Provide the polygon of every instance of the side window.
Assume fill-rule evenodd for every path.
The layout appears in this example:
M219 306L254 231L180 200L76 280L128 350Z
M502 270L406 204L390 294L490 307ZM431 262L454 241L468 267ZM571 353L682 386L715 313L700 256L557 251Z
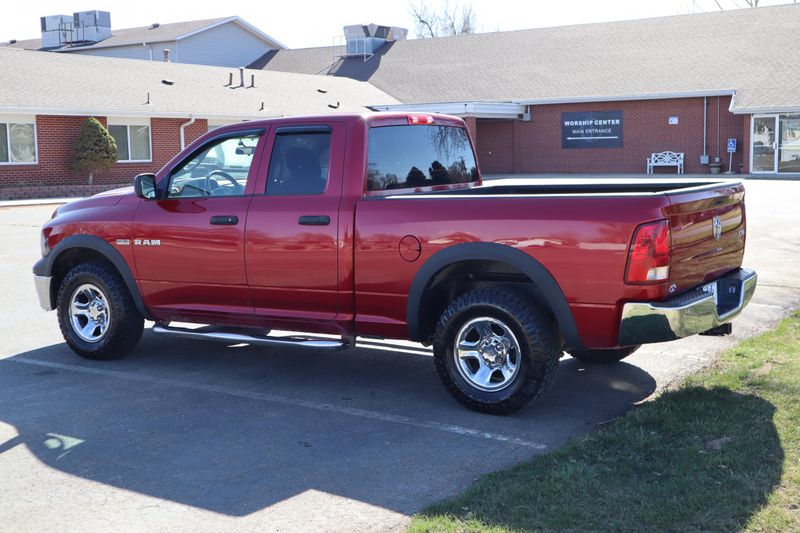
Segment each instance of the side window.
M369 191L377 191L465 183L477 181L478 173L474 155L466 131L459 127L434 125L428 126L394 126L374 127L369 130L367 186Z
M172 173L168 194L168 198L203 197L235 196L244 194L249 171L260 135L250 134L245 136L230 137L212 142L204 146Z
M322 194L328 184L331 134L328 130L319 132L303 132L277 133L270 161L266 192L267 196L308 195Z

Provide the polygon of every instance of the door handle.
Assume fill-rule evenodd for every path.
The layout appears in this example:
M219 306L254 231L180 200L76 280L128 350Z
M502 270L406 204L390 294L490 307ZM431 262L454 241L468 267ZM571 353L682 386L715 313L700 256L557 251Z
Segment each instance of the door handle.
M218 216L211 216L210 220L210 224L215 225L238 225L238 216L230 215L220 215Z
M330 224L330 217L326 215L306 215L299 217L298 222L301 225L325 226Z

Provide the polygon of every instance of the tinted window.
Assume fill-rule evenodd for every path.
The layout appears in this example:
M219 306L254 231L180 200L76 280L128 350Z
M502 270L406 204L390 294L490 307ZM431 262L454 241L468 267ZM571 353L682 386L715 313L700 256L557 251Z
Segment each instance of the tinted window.
M235 196L244 194L250 167L252 162L259 136L250 134L211 142L203 147L173 172L168 196L171 198L180 197Z
M478 173L472 149L465 129L457 127L456 126L395 126L371 128L369 134L368 163L367 181L369 190L382 190L462 183L477 181Z
M320 194L324 191L328 181L328 174L331 136L330 132L300 132L296 133L279 133L276 137L271 156L266 193L269 196L302 195L313 195Z

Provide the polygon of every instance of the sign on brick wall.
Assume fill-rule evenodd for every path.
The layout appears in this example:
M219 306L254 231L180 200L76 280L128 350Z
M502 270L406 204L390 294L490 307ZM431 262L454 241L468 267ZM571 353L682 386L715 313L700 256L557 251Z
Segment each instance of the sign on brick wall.
M621 148L623 144L622 136L623 120L623 111L573 112L562 112L562 148Z

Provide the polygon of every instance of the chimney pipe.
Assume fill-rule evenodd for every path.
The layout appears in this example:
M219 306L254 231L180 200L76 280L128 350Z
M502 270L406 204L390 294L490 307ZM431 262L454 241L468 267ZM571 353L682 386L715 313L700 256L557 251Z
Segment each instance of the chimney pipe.
M254 82L254 74L251 74L251 78L249 87L247 88L253 88L255 87Z
M166 62L170 62L170 57L169 59L170 51L167 47L162 50L163 54L163 61Z
M245 87L244 74L245 67L239 67L240 79L240 83L239 87Z

